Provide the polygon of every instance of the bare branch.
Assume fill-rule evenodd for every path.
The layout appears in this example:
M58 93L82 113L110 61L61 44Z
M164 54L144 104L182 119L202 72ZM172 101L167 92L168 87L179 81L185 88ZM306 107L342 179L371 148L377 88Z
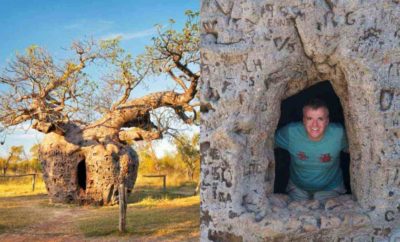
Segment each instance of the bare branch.
M187 88L182 79L176 76L172 71L173 70L169 70L168 73L173 80L182 87L185 92L187 89Z
M157 139L160 139L162 136L162 131L156 130L158 131L149 131L138 128L134 128L127 130L123 130L119 132L119 139L122 141L128 141L132 140L136 141L143 140L149 141Z

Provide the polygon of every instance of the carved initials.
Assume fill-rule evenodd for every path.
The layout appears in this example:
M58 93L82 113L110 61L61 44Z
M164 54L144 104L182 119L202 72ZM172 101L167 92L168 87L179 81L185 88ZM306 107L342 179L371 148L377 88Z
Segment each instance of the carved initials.
M345 21L347 25L353 25L355 23L355 19L354 18L350 18L350 16L353 12L352 11L347 13L346 12L345 19L346 17L346 21Z
M380 97L380 110L383 111L389 110L391 108L394 95L394 92L391 90L381 90Z
M282 42L282 38L280 37L275 38L273 39L275 46L278 50L279 51L281 51L285 46L288 42L290 38L290 37L285 38Z

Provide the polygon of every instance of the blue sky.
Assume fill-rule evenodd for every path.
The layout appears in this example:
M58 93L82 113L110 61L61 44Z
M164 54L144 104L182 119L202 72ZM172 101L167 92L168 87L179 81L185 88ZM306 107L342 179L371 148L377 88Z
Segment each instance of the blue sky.
M155 35L154 24L161 24L167 25L170 18L176 19L176 28L180 28L187 19L183 12L188 9L196 11L200 8L200 0L91 0L62 0L55 1L45 0L0 0L0 71L2 72L8 61L12 60L16 53L23 53L28 46L37 45L45 48L55 57L61 59L67 54L67 50L73 41L91 38L97 39L103 39L118 36L122 36L121 46L134 55L141 53L146 45L151 44L151 37ZM7 136L6 143L0 147L0 156L5 155L11 145L25 144L27 147L39 141L41 136L30 130L26 132L21 128L17 128L14 135ZM151 87L152 91L164 88L163 84L157 83Z

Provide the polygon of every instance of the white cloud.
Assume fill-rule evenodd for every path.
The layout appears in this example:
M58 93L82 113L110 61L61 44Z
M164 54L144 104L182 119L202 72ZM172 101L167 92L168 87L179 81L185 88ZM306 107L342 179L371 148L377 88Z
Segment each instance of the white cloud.
M102 20L94 20L84 19L80 19L73 22L64 26L64 29L74 31L82 31L90 33L98 33L109 29L114 25L114 21Z
M135 32L115 33L111 33L100 38L104 40L106 39L121 38L121 40L130 40L144 37L153 35L156 33L156 29L155 27L144 30Z

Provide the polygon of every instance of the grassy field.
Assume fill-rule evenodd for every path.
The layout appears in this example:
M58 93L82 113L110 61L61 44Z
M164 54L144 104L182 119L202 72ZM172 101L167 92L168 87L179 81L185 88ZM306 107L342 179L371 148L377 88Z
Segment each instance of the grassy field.
M32 178L18 178L18 180L0 181L0 241L23 241L27 239L31 241L50 241L55 240L59 241L80 240L129 241L199 241L199 196L192 196L196 183L188 183L172 186L167 186L167 193L162 192L162 181L151 180L139 178L133 193L129 197L127 217L127 232L123 234L118 233L118 206L101 207L58 204L49 204L42 179L37 179L36 190L32 192Z

